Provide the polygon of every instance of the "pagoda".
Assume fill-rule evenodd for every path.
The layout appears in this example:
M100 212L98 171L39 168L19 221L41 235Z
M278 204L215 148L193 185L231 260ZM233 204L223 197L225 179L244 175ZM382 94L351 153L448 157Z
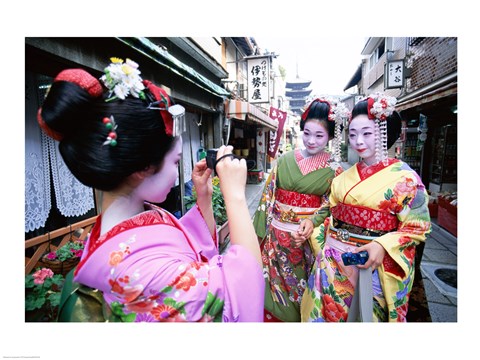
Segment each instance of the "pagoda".
M311 82L310 80L304 80L299 78L298 73L295 81L287 81L285 86L286 90L285 94L288 101L289 99L290 109L293 113L297 115L301 115L302 113L308 98L312 91L312 90L307 88L310 86Z

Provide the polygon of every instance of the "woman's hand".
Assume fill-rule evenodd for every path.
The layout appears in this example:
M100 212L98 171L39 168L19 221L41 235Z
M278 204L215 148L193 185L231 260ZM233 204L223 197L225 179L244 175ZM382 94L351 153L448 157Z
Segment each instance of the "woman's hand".
M247 175L247 168L245 159L238 159L233 156L227 156L216 163L216 171L220 180L220 188L226 202L230 199L234 201L240 199L245 199L245 194ZM232 154L233 146L221 146L217 152L217 161L221 157L228 154Z
M357 265L358 268L365 269L371 267L373 271L382 264L386 251L380 243L373 241L368 244L360 247L355 248L352 252L357 253L361 251L367 251L369 256L367 262L363 265Z
M212 170L208 168L206 163L206 159L203 159L196 163L192 172L192 180L194 187L195 185L195 190L197 194L197 200L201 201L206 200L211 200L213 192L213 186L210 177L211 173L212 175Z
M298 248L299 247L308 239L309 239L313 232L314 227L313 222L309 219L305 219L300 222L298 230L296 232L292 232L291 235L294 246Z

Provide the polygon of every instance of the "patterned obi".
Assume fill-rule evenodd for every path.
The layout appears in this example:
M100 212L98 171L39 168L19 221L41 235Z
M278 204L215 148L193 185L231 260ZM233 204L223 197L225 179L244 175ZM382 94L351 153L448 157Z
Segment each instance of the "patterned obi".
M348 205L341 203L331 209L332 216L329 228L329 233L334 239L359 246L366 244L374 239L387 233L396 230L398 226L398 220L396 216L386 212L359 206Z
M321 197L317 195L311 194L303 194L296 192L285 190L277 187L275 195L276 200L284 204L297 207L303 207L316 208L320 207L321 203Z
M308 194L303 194L278 188L277 187L275 194L275 204L273 210L273 217L277 222L298 224L303 219L312 217L321 205L321 197L316 195Z

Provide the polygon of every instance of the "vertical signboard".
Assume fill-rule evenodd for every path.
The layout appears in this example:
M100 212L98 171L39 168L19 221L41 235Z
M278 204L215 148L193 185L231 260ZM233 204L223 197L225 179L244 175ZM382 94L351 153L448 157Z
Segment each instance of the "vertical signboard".
M269 71L270 73L269 57L258 57L254 58L247 59L248 77L248 103L269 103Z

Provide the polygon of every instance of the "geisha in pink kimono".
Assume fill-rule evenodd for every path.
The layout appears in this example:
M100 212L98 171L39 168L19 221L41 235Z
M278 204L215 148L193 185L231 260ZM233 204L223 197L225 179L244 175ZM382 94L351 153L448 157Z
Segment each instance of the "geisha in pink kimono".
M182 156L182 132L185 127L184 120L185 108L175 105L165 91L146 80L141 80L136 62L112 58L112 62L101 79L109 91L105 92L99 81L83 70L77 69L64 70L56 78L38 115L39 124L45 132L59 140L62 157L72 173L86 185L102 191L102 211L88 239L83 256L74 273L74 282L85 288L99 290L102 295L103 318L112 321L159 322L258 322L263 321L264 286L259 247L250 218L245 196L247 170L245 160L236 159L232 154L232 146L218 148L215 166L225 201L230 228L231 246L225 253L219 255L215 221L213 216L211 175L213 170L207 167L205 159L198 162L192 171L192 180L197 192L197 205L179 220L166 211L150 203L163 203L178 177L178 165Z
M387 150L400 135L401 121L400 116L394 110L396 99L382 94L375 94L355 105L349 125L349 145L363 159L333 180L330 195L331 216L325 223L324 232L312 235L323 239L325 245L318 255L302 300L302 321L319 322L373 321L378 322L405 322L408 309L408 302L415 274L415 247L426 240L426 236L430 231L430 221L427 192L418 175L405 163L399 160L388 158ZM341 256L347 252L358 253L362 251L368 252L368 261L362 265L348 265Z
M329 214L328 195L332 179L343 170L337 160L339 148L334 145L334 154L325 151L325 147L332 138L337 145L339 139L342 117L347 116L348 112L342 103L337 103L331 99L314 99L302 116L301 126L304 148L288 152L279 158L267 180L254 220L255 229L261 245L265 282L265 322L300 322L300 304L308 276L320 244L308 242L315 226L320 226Z

